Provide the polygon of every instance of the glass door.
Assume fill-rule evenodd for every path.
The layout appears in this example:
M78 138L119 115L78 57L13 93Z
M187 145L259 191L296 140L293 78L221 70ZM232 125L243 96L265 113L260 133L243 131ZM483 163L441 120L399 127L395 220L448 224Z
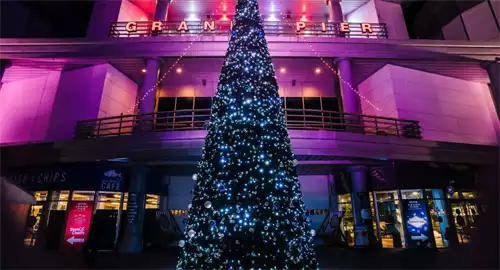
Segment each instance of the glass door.
M450 199L453 218L455 222L456 229L459 243L463 244L467 244L471 242L477 230L477 221L480 215L479 207L476 201L477 196L476 192L460 191L448 196Z
M343 194L338 196L338 210L343 212L343 214L340 226L346 242L350 246L355 246L354 227L354 221L352 205L351 198L351 194Z
M443 248L448 247L449 236L448 233L449 229L449 225L448 216L446 210L446 205L443 194L443 191L439 189L425 189L425 196L427 200L430 214L430 219L432 223L433 234L437 249L438 248Z
M397 191L382 191L380 192L375 192L376 201L378 216L380 231L380 237L383 248L403 248L405 244L404 235L399 197Z

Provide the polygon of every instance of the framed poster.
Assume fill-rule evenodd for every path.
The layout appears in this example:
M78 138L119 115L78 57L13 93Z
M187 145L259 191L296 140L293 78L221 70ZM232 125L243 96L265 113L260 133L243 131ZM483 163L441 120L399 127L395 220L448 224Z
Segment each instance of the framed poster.
M417 200L403 200L403 211L404 215L405 227L407 239L407 248L434 248L433 239L433 231L429 220L427 208L427 204L426 200L419 199Z

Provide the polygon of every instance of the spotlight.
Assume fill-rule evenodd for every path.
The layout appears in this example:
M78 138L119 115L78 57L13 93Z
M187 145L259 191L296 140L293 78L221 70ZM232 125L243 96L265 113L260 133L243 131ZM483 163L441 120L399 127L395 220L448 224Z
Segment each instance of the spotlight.
M141 71L142 73L146 73L146 69L143 68Z
M183 71L184 70L180 67L179 66L176 70L177 75L178 74L181 74Z
M282 67L280 69L280 73L282 73L282 74L286 73L286 68Z
M320 74L322 71L320 68L316 68L315 71L316 74Z

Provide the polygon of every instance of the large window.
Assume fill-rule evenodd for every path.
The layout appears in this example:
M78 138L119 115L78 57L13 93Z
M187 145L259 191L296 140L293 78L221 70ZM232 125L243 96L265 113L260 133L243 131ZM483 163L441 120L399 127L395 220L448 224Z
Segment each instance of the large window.
M381 192L374 192L379 222L380 239L384 248L400 248L404 247L404 234L402 222L402 218L400 204L400 200L397 191L385 191Z
M354 246L355 242L354 227L354 222L353 211L352 207L351 194L343 194L338 196L338 210L343 212L343 215L341 223L341 229L343 234L345 238L346 243L350 246Z

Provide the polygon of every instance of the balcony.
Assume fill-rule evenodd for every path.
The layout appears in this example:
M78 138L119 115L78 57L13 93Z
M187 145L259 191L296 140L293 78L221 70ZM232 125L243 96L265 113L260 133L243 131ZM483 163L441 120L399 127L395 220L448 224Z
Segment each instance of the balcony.
M116 38L139 37L162 36L198 36L202 35L207 36L229 36L232 26L230 21L155 21L131 21L129 22L112 22L110 26L109 37ZM380 23L338 23L315 21L316 22L270 21L264 21L263 24L265 32L267 36L304 36L327 37L359 38L388 39L386 24Z
M75 133L75 139L99 138L104 137L124 136L141 133L186 131L203 130L207 128L211 114L211 109L195 109L191 110L182 110L132 115L122 115L118 116L87 120L77 122ZM358 114L353 114L331 111L304 109L290 109L286 108L285 113L287 121L287 126L289 130L318 130L356 133L369 135L382 136L392 136L405 138L422 139L418 121L407 120Z

